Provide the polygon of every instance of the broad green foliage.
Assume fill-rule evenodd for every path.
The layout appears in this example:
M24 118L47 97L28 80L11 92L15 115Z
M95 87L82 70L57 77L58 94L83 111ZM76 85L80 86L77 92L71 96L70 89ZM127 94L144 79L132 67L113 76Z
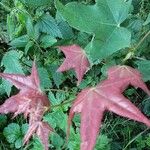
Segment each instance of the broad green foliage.
M85 48L92 63L96 61L101 61L115 52L130 45L130 40L131 36L129 31L121 26L121 24L128 16L129 10L131 5L131 1L125 2L122 0L97 0L95 5L88 5L80 4L75 2L69 3L65 6L64 6L57 0L56 3L56 7L63 16L68 22L71 26L81 31L91 34L93 36L91 41Z

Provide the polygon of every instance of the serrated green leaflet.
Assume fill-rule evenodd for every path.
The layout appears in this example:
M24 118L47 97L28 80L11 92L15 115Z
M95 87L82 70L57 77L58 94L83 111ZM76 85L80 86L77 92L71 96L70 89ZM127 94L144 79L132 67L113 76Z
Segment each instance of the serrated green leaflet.
M129 8L130 10L131 1L126 2L122 0L97 0L95 5L85 5L80 3L74 2L69 3L65 6L61 4L58 0L56 0L55 4L58 10L71 26L79 30L93 35L93 37L90 43L85 48L92 64L93 63L99 61L100 61L105 58L117 51L130 45L130 40L131 36L129 31L125 28L120 26L121 24L128 16Z
M20 51L20 53L14 50L10 51L6 53L5 54L2 59L1 64L1 65L5 67L5 68L4 72L7 73L18 73L23 74L23 72L22 67L19 61L20 57L21 59L22 54ZM5 80L4 79L2 83L4 88L8 95L10 94L11 89L12 85L7 81Z
M40 79L41 88L43 89L46 88L50 88L52 85L50 78L49 80L49 75L46 69L44 68L39 68L38 71Z
M112 149L110 147L110 141L111 141L107 136L102 134L102 135L99 136L97 141L96 148L98 150L104 150L104 149L108 150Z
M51 0L20 0L29 6L32 7L36 8L37 7L47 5L51 3L53 1Z
M61 146L63 146L64 142L63 138L61 137L57 134L52 134L51 137L52 145L56 147L57 150L61 150Z
M28 35L24 35L13 39L9 44L13 47L18 47L16 48L25 47L29 41L29 39Z
M49 70L51 73L55 84L59 89L59 86L63 83L64 79L64 78L63 74L56 71L58 69L58 65L54 65L56 64L49 66Z
M54 37L62 37L62 35L54 18L51 16L47 14L46 14L42 16L41 16L38 21L36 25L35 26L35 30L39 30L37 31L42 32L48 34L49 34Z
M8 126L4 128L4 132L3 133L9 143L13 143L19 138L21 134L20 127L19 125L15 123L12 123L8 125Z

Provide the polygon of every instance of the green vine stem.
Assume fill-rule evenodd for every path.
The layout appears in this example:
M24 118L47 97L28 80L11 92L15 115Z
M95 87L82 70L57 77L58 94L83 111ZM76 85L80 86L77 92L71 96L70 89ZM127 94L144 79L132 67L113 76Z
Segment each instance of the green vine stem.
M67 104L72 103L74 99L72 100L67 100L60 104L51 106L51 109L58 108L56 107L61 107Z
M126 56L123 60L124 64L128 59L130 59L135 56L134 55L135 52L144 41L150 34L150 29L138 43L134 48L131 48L131 50Z

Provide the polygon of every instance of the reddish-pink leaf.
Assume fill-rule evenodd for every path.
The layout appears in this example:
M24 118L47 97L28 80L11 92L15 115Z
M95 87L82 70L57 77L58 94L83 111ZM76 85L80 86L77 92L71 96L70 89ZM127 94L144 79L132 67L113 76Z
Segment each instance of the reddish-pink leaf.
M9 81L19 89L20 89L20 92L16 95L11 97L5 101L5 103L0 106L0 113L6 113L4 114L10 113L14 113L14 117L15 117L19 114L23 113L25 117L29 117L29 129L25 137L24 143L26 143L33 134L34 132L38 135L42 142L45 148L45 150L48 150L48 136L50 132L52 129L47 123L43 122L42 123L42 118L46 110L50 109L50 103L47 97L40 89L40 82L37 70L34 61L31 73L31 75L27 76L16 74L12 74L0 73L0 77L2 77Z
M42 142L44 146L44 149L47 150L48 150L48 145L49 133L54 130L45 122L39 121L42 120L42 117L44 113L44 109L42 103L38 103L37 107L35 108L37 109L33 109L30 113L29 128L27 133L26 134L24 138L24 144L28 142L31 136L35 133L36 133L38 137L39 137Z
M26 144L30 138L34 133L36 133L42 142L44 146L44 149L47 150L48 150L48 146L49 142L48 144L49 137L49 133L53 131L53 129L45 122L38 121L40 122L36 122L29 126L29 130L28 131L24 138L24 144Z
M106 111L110 111L115 113L121 116L141 122L145 124L149 127L150 127L150 121L143 115L139 109L135 106L122 94L125 89L130 84L134 86L139 87L149 94L150 96L150 91L149 91L144 83L141 79L141 77L140 73L136 70L130 67L126 66L117 66L109 69L108 74L108 79L105 80L99 84L95 87L87 88L81 91L78 95L70 111L68 122L68 133L69 135L69 130L71 123L71 121L75 113L81 113L81 126L80 130L81 136L81 150L93 150L101 123L101 121L103 117L103 113Z
M61 51L65 54L66 57L63 63L59 68L58 71L61 72L71 69L74 69L76 73L78 81L77 85L78 84L81 82L84 75L87 71L89 68L89 62L83 49L77 45L72 45L70 46L61 46L59 47Z
M35 64L35 62L33 62L33 65L31 75L29 76L22 75L18 74L14 74L0 73L0 77L2 77L10 82L14 85L19 89L22 91L28 89L40 90L40 83L39 78Z

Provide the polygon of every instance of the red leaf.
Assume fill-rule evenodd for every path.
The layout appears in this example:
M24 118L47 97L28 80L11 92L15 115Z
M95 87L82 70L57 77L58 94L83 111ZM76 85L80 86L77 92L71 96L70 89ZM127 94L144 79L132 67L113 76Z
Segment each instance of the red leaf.
M49 133L54 130L45 122L39 121L41 120L44 113L44 112L43 108L42 103L38 103L37 108L36 106L36 111L34 108L30 114L29 127L28 131L25 136L24 139L24 144L28 142L31 136L35 133L36 133L38 137L39 137L42 142L44 146L45 150L48 150L48 145Z
M34 133L36 133L42 142L44 146L44 149L47 150L48 150L48 147L49 133L54 130L45 122L38 121L40 122L36 122L30 125L29 129L27 133L24 138L24 144L27 143L27 142Z
M42 118L46 110L48 110L50 107L50 103L47 97L40 89L40 82L37 70L34 62L33 64L32 71L30 76L26 76L17 74L12 74L0 73L0 77L2 77L9 81L19 89L20 89L20 91L17 95L13 96L6 100L4 104L0 106L0 113L6 113L4 114L10 113L14 113L14 117L15 117L19 114L23 113L25 117L29 116L29 129L25 137L24 143L26 143L33 134L34 133L36 133L39 137L44 145L45 149L46 150L48 150L48 137L51 130L52 132L52 128L47 124L48 123L42 122Z
M139 87L149 94L150 96L150 91L149 91L144 83L141 79L141 77L140 73L136 70L130 67L124 66L117 66L109 69L108 74L108 79L105 80L99 84L95 87L87 88L81 91L78 95L70 111L68 122L68 133L69 135L69 130L71 123L71 121L75 113L81 113L81 126L80 130L81 134L81 150L93 150L101 123L103 117L103 113L108 110L109 111L113 112L121 116L138 121L144 123L149 127L150 127L150 121L141 113L139 109L135 106L125 97L122 94L125 89L130 84L134 86Z
M83 49L77 45L73 45L69 46L61 46L59 47L61 51L65 54L66 58L63 63L59 68L58 71L61 72L71 69L74 69L76 73L78 81L77 84L78 84L78 86L81 81L84 75L87 71L89 69L89 65L90 65L85 53Z
M19 89L22 91L27 89L31 89L38 90L40 89L40 83L39 78L35 64L35 61L33 64L31 75L26 77L27 76L16 74L10 74L4 73L0 73L0 76L4 78L9 81Z

